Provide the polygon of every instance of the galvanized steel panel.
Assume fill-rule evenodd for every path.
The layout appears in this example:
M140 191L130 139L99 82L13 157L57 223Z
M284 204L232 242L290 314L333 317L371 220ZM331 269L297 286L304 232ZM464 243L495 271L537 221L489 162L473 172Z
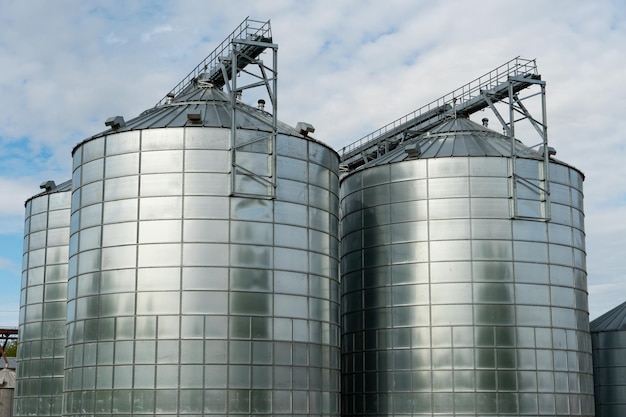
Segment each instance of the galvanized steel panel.
M324 395L325 415L339 414L331 405L339 403L338 210L338 156L324 145L297 136L277 138L277 199L230 197L230 154L226 153L229 137L222 129L178 128L109 132L78 146L73 153L76 158L74 196L76 220L72 222L70 284L79 290L70 293L66 380L71 380L64 395L68 410L93 409L93 396L112 396L111 408L132 388L135 411L174 408L176 399L208 415L228 415L254 409L270 409L274 414L317 413ZM267 173L268 155L251 152L261 145L254 145L237 154L238 160L262 174ZM160 120L151 115L144 120L153 127L183 122L166 112ZM249 192L264 186L255 179L242 177L236 186ZM121 326L124 319L124 342L96 329ZM97 384L75 377L95 368ZM99 352L88 360L80 352L97 343ZM140 143L141 147L123 147L117 135ZM279 380L272 376L280 368L289 374ZM131 130L140 127L139 120L126 126ZM259 133L251 132L238 138L255 138ZM271 398L283 398L284 405L271 402ZM89 277L102 276L100 286ZM193 346L192 339L198 339L199 352ZM131 411L125 404L117 410Z
M626 303L623 303L594 320L590 325L592 338L593 354L594 381L596 417L615 417L624 415L626 409Z
M566 166L553 169L560 177L553 206L553 222L511 220L509 169L505 158L465 157L443 158L443 154L481 149L484 156L490 154L487 148L470 145L470 137L463 137L465 146L455 146L445 141L431 147L433 159L424 152L418 159L395 163L380 157L373 165L344 177L341 190L342 230L343 416L418 414L423 415L593 415L591 352L587 342L586 289L578 289L584 280L584 238L581 221L573 223L571 213L583 211L569 196L582 195L580 188L572 188L570 178L580 185L581 174ZM535 194L520 198L520 206L531 215L540 209ZM522 161L520 168L532 178L539 178L539 159ZM506 156L506 146L487 142L499 156Z
M2 389L4 409L10 416L15 410L15 415L53 416L62 414L62 393L64 386L64 358L67 287L68 258L70 222L71 180L62 184L31 198L26 204L25 243L23 258L25 262L20 303L19 338L16 390L6 388Z

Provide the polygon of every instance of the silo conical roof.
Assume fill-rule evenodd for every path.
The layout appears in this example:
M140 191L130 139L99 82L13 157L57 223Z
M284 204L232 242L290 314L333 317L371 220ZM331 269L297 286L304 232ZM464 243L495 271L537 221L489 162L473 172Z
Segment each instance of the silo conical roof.
M626 330L626 301L620 305L607 312L594 320L590 324L590 329L592 332L596 332L617 331Z
M57 185L51 181L50 187L45 189L45 191L39 193L29 198L27 201L47 194L51 194L61 192L68 192L72 190L72 181L71 179ZM41 188L44 188L44 184L42 184Z
M87 140L114 132L120 132L144 129L184 127L189 126L223 128L231 128L232 120L232 107L229 95L217 87L194 85L173 98L171 102L154 107L143 112L138 116L127 121L113 129L109 129L93 136ZM237 108L236 128L241 129L269 131L272 124L272 115L266 111L238 101ZM279 121L277 125L279 133L301 136L293 127ZM199 115L199 119L193 122L189 121L188 114L194 114Z
M458 117L443 122L426 133L411 139L384 155L370 162L366 166L375 166L402 161L406 159L418 159L452 157L511 157L511 143L510 138L472 121L464 117ZM543 160L542 156L535 151L529 149L516 139L515 144L515 151L517 155L532 159ZM406 152L408 147L419 145L419 153Z

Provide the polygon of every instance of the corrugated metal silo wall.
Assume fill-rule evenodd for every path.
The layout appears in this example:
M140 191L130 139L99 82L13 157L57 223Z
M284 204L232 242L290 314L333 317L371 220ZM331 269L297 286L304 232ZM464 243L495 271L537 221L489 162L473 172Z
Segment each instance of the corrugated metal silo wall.
M34 197L27 202L25 213L25 226L19 326L19 340L17 358L17 374L14 404L15 416L60 416L62 411L62 399L66 326L66 306L70 213L70 190L61 192L53 192Z
M582 198L582 176L577 170L551 162L552 218L551 222L511 220L508 157L456 157L412 160L364 169L346 177L341 182L342 240L342 410L344 416L436 415L440 416L479 415L517 416L522 415L593 416L593 380L588 316ZM518 159L518 170L539 179L540 161Z
M279 134L277 140L277 198L230 197L230 129L186 127L115 132L83 143L75 149L69 282L67 366L64 415L153 413L174 415L189 414L209 416L265 414L339 416L339 383L340 377L338 273L338 156L334 150L312 140ZM268 159L268 155L251 153L247 158Z
M602 331L592 333L593 358L596 417L618 417L626 416L626 331Z

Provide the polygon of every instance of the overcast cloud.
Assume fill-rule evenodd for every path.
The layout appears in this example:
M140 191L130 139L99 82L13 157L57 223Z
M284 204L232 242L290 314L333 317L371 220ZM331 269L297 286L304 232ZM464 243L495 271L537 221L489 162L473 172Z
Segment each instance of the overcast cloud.
M207 1L87 1L3 0L0 4L0 146L0 287L0 326L17 326L18 316L24 200L39 192L39 183L52 178L58 183L70 179L71 150L79 141L103 130L106 118L120 114L129 119L155 104L247 16L260 20L271 19L274 40L279 46L279 119L292 125L303 120L316 126L315 136L337 149L464 84L516 56L536 58L541 76L547 83L549 143L559 151L557 157L584 172L590 306L592 319L626 300L626 265L624 259L626 242L626 172L624 138L626 131L626 84L624 80L626 33L626 6L620 0L528 0L373 1L353 0L332 1L266 0L221 2ZM253 104L257 97L243 97Z

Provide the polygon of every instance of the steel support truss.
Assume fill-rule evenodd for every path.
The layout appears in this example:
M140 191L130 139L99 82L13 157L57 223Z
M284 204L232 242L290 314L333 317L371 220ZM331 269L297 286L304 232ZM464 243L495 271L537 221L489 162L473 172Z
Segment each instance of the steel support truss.
M548 146L545 82L541 80L535 60L529 60L516 57L482 76L426 105L390 123L343 148L341 152L341 173L345 175L382 156L408 139L421 135L446 120L460 116L465 117L489 107L503 126L504 134L509 137L511 145L511 155L509 167L511 210L511 218L549 221L551 216L550 209L549 159L553 149ZM527 120L539 137L538 142L530 147L525 147L515 140L516 129L523 120ZM528 152L535 149L542 158L538 171L532 173L520 168L519 158L523 155L525 160L536 160L538 154ZM503 102L509 113L503 115L496 105L502 107ZM531 114L530 107L535 113L539 107L539 116L535 117ZM526 104L535 97L532 106ZM540 104L536 103L538 97Z
M230 142L231 162L231 195L271 199L276 196L276 161L277 115L277 45L273 43L270 22L257 21L246 18L230 35L163 98L153 108L158 108L191 89L199 87L222 88L229 95L231 111L231 138ZM264 95L269 99L268 111L260 107L256 113L239 101L243 91L257 88L264 88ZM248 118L252 117L256 121L253 127L242 126L243 114ZM272 51L272 58L268 64L262 60L261 55L268 49ZM258 125L265 125L267 129L259 129Z
M341 161L344 172L349 172L372 160L376 159L389 151L394 149L405 140L422 134L446 120L460 116L466 117L488 107L488 102L496 103L505 99L509 94L509 88L515 93L532 86L534 81L542 79L538 73L535 60L528 60L517 57L445 95L390 123L343 148L341 152Z
M530 79L511 76L508 81L508 93L506 97L498 96L497 101L505 103L509 114L503 116L494 103L491 91L483 91L482 96L501 124L504 132L510 139L511 157L509 161L510 194L511 202L511 218L516 219L547 221L551 220L550 187L550 155L554 153L552 148L548 147L548 133L546 103L546 83L539 79ZM516 127L523 121L528 122L537 136L536 142L530 146L524 146L515 139ZM542 158L537 171L529 173L519 168L519 157L523 156L526 161L531 150L536 151ZM526 103L534 99L539 115L533 117ZM522 82L528 85L524 90L515 91L515 85Z
M273 199L276 195L276 169L277 111L278 106L277 95L277 45L258 41L243 39L237 39L233 41L233 46L230 56L221 59L221 65L224 78L229 80L225 85L226 91L229 95L232 110L231 115L231 195L236 196ZM269 100L269 111L265 112L265 107L259 107L257 121L267 126L267 131L242 130L238 125L243 112L250 117L249 107L244 111L239 99L245 90L257 88L263 86ZM260 59L247 55L246 50L250 47L257 47L270 49L272 54L271 65L266 63ZM247 82L240 84L238 79L242 76L236 72L240 65L240 61L246 62L247 66L238 71L245 74ZM227 74L228 69L232 70L232 74ZM229 60L231 65L225 65Z

